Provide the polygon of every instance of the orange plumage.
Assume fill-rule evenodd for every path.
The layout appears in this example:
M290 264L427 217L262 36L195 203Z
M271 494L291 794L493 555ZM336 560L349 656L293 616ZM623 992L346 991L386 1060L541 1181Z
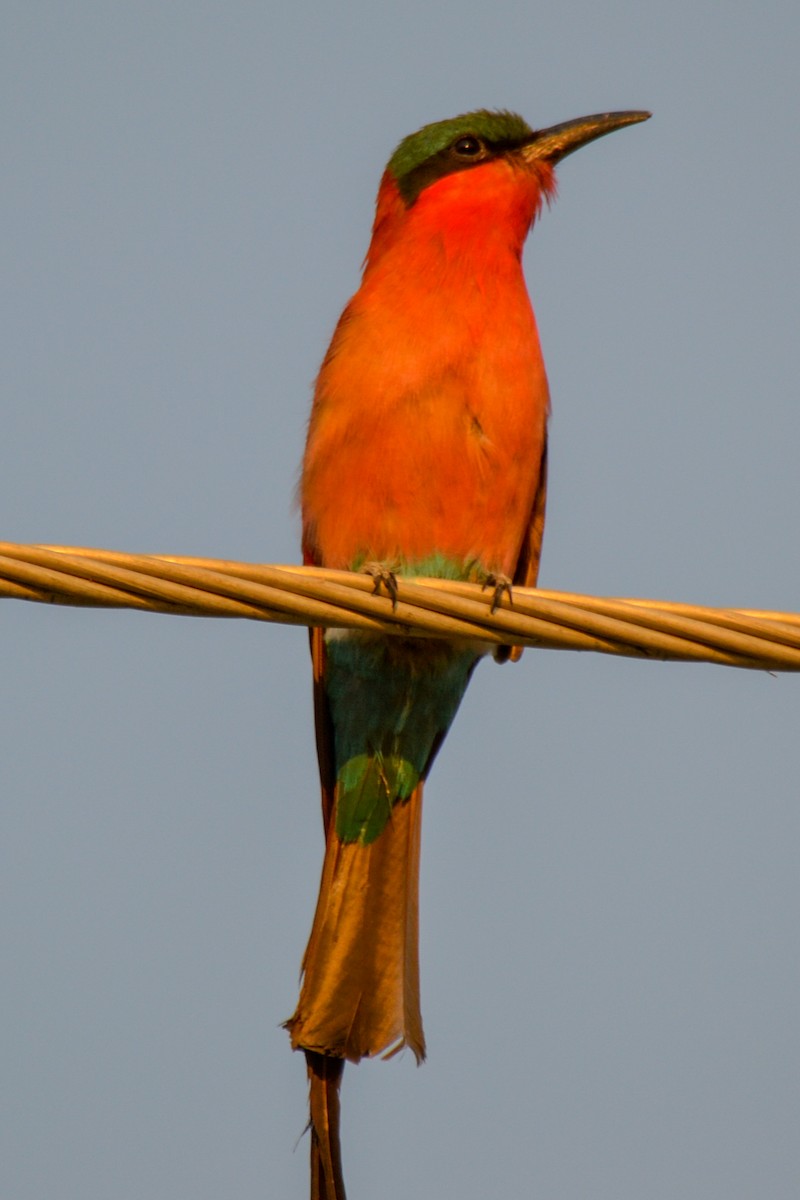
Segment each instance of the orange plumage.
M396 574L437 574L486 582L536 584L544 521L548 388L535 321L520 262L525 237L544 200L554 195L553 163L592 138L646 117L641 113L604 114L536 132L513 114L482 111L426 127L399 145L383 177L361 286L342 314L317 380L300 485L305 562L354 570L368 564ZM288 1023L293 1046L306 1052L311 1094L312 1200L344 1200L338 1126L341 1063L409 1046L420 1060L425 1051L419 1003L417 888L423 784L482 651L473 645L316 630L312 632L315 709L326 843L324 867L297 1010Z
M308 560L344 568L365 557L385 562L421 562L434 555L480 564L486 572L513 575L531 513L545 441L548 391L537 331L520 264L523 241L543 196L552 191L552 173L544 163L533 173L500 159L442 179L424 191L411 210L402 206L395 181L388 172L382 181L374 233L361 288L343 313L317 383L303 471L301 497L304 522L304 550Z

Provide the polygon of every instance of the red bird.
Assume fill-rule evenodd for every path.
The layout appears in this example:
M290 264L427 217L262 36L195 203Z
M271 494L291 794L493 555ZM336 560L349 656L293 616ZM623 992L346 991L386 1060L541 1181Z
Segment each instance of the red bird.
M399 144L383 175L361 287L342 314L317 380L301 479L304 562L373 573L391 589L395 576L434 576L489 584L498 590L536 583L545 514L548 389L537 330L520 263L525 238L544 201L555 195L554 164L573 150L615 129L644 120L648 112L593 115L535 132L516 114L482 110L427 126ZM338 1133L339 1083L344 1063L410 1046L419 1061L426 1053L419 1004L418 939L418 865L423 784L484 648L475 644L317 629L311 632L317 737L326 843L324 867L297 1010L287 1024L294 1047L306 1051L311 1095L312 1200L343 1200ZM520 656L509 647L498 658Z

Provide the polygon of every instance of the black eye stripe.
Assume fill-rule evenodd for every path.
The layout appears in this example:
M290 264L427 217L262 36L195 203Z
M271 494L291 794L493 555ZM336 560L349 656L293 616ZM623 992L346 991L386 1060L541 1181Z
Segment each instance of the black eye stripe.
M421 193L438 180L452 173L470 170L504 155L513 153L524 143L525 139L513 140L490 139L475 133L461 133L396 180L405 204L409 207L414 204Z

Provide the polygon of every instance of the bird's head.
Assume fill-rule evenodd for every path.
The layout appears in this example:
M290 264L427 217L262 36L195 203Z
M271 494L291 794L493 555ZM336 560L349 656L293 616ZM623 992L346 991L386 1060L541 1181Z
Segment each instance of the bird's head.
M507 111L478 110L461 116L427 125L401 141L387 164L387 171L394 179L406 206L412 206L424 190L447 176L503 160L549 177L555 164L570 153L598 138L619 128L646 120L651 114L643 111L627 111L592 115L565 122L542 130L533 130L521 116Z
M401 141L389 160L381 184L373 234L381 250L384 237L411 218L415 210L424 210L432 222L463 221L468 212L505 220L513 213L514 225L521 225L522 238L543 202L555 193L554 165L573 151L614 130L648 119L648 111L627 111L590 115L536 131L520 116L507 111L479 110L427 125Z

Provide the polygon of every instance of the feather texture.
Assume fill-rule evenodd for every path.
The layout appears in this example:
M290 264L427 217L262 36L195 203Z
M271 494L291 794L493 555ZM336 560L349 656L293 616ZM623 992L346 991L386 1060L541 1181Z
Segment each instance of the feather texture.
M372 237L361 286L342 314L317 380L300 485L305 562L353 570L369 562L396 574L426 573L484 582L491 577L535 581L543 529L548 389L534 317L522 274L520 252L531 222L554 186L551 166L511 153L511 142L532 136L524 122L507 114L476 113L403 144L399 181L396 155L381 182ZM483 649L463 644L316 630L311 633L315 715L325 837L323 871L297 1008L287 1025L293 1046L306 1052L311 1090L312 1200L339 1200L338 1090L343 1062L410 1048L419 1062L426 1053L419 998L418 888L423 785ZM448 172L448 141L466 133L468 150L478 136L500 138L484 162Z

